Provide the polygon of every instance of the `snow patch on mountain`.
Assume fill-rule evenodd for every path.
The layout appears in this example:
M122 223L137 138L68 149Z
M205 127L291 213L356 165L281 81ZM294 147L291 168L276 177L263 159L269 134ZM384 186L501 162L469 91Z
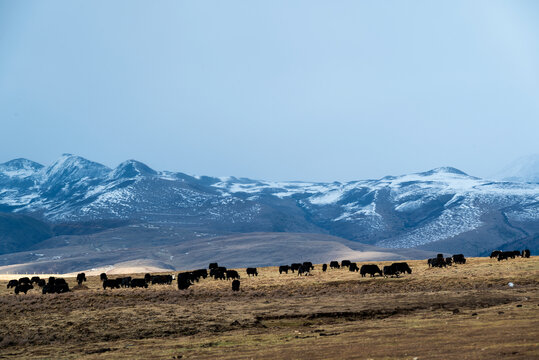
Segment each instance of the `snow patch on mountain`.
M311 204L320 205L325 205L335 203L339 201L343 196L345 194L345 190L343 188L339 189L338 189L326 191L321 194L323 195L312 196L314 197L309 198L309 200Z
M411 212L417 210L424 205L427 199L418 199L420 200L411 201L407 201L395 206L395 210L401 212Z
M211 185L232 194L237 193L245 193L249 194L264 193L269 194L281 198L290 197L297 194L313 194L324 193L331 189L335 189L339 186L334 183L330 184L319 183L299 182L282 182L256 181L245 179L239 180L233 177L222 177L218 179L221 181Z
M358 217L373 216L381 217L376 211L376 202L374 201L367 205L361 206L356 203L352 203L344 205L343 208L345 210L341 215L331 221L352 221L357 220Z
M476 229L482 224L480 218L482 214L481 210L473 204L474 198L470 197L455 208L444 210L441 215L426 225L412 230L404 235L379 241L375 245L386 247L395 248L405 248L423 245L428 243L453 237L460 234Z
M16 207L21 206L25 206L31 203L35 199L39 198L39 194L20 195L15 191L4 190L0 194L1 198L0 199L0 204Z

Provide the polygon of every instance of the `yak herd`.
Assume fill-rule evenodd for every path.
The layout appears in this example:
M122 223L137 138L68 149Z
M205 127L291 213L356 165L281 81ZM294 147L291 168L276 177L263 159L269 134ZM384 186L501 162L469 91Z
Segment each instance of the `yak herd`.
M526 249L521 251L516 250L512 251L501 251L497 250L493 251L490 255L490 258L497 258L498 261L504 260L508 260L510 258L514 259L516 257L529 258L531 254L530 249Z
M373 278L376 274L387 277L389 276L393 277L394 276L398 277L401 274L406 273L411 274L412 271L408 264L404 262L400 263L394 263L389 266L384 266L382 271L376 264L368 264L362 265L360 269L357 264L357 263L346 260L342 260L340 264L338 261L331 261L329 264L329 269L337 269L346 268L351 272L359 272L363 278L368 274ZM293 263L290 265L283 265L279 266L279 274L286 273L287 275L289 271L293 272L297 271L298 275L309 275L310 271L314 269L312 262L306 262L302 263ZM322 271L325 272L328 270L328 264L322 264Z
M454 255L451 257L446 257L444 258L443 254L437 254L437 258L432 258L427 261L429 267L437 267L441 268L443 267L452 266L452 264L464 264L466 263L466 259L463 254L458 254Z
M48 281L37 276L31 278L23 277L17 280L15 279L8 282L7 288L14 288L15 295L21 292L26 294L28 290L33 289L35 285L42 289L42 294L53 293L59 293L70 292L69 287L65 279L61 278L49 277Z
M185 290L199 281L208 277L218 280L232 281L232 291L240 291L240 275L237 270L232 270L214 263L210 263L207 269L200 269L192 271L182 272L176 275L152 275L148 273L142 278L122 277L109 279L106 273L99 274L103 289L136 288L146 288L150 285L171 285L176 278L178 290ZM363 278L368 274L371 278L377 275L385 277L398 277L405 273L411 274L412 270L406 262L393 263L380 269L377 264L366 264L359 267L356 263L349 260L333 261L328 264L322 264L322 271L325 272L329 269L342 269L346 268L351 272L359 272ZM25 294L36 286L40 288L43 294L61 293L70 292L68 283L62 278L50 277L46 280L34 275L32 278L26 277L10 280L7 285L8 289L13 287L15 294L23 293ZM436 258L428 259L427 263L429 267L438 268L446 267L455 264L466 264L466 259L463 254L457 254L447 258L442 254L438 254ZM310 262L305 262L278 266L279 274L293 272L305 276L310 275L315 266ZM529 248L522 251L502 251L496 250L491 253L490 258L495 258L499 261L517 257L529 258L531 254ZM248 277L259 275L256 267L250 267L245 269ZM76 279L79 286L86 281L85 273L79 273Z

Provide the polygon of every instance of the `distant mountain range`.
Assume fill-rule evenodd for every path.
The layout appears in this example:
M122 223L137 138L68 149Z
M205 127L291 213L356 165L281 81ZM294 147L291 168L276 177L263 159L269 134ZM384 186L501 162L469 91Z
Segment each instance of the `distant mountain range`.
M0 258L0 265L37 261L31 250L61 248L71 254L76 246L82 247L78 253L98 251L91 243L97 237L115 251L132 247L154 249L150 252L155 255L160 247L175 246L182 242L249 233L296 234L316 234L342 240L349 245L371 246L371 250L390 249L414 249L420 251L463 252L469 255L482 255L495 248L528 247L538 251L539 229L539 182L490 181L471 176L450 166L419 173L342 183L276 182L231 177L219 178L155 170L135 160L126 161L113 169L77 156L66 154L47 167L26 159L17 159L0 164L0 214L0 231L4 220L4 232L0 240L0 254L19 252L17 256ZM130 239L120 237L115 241L104 240L103 234L115 232L129 233ZM25 225L34 235L29 242L21 232ZM17 235L9 236L6 229L17 229ZM303 235L302 247L309 247L308 242ZM97 259L87 266L103 265ZM169 261L167 256L157 258L163 263ZM170 260L170 267L183 266ZM141 243L138 234L144 234L145 243ZM219 257L218 251L207 258ZM36 225L35 221L43 222L46 226ZM143 232L131 231L144 228Z
M493 179L504 181L519 182L539 183L539 154L535 154L519 158L508 165L499 172L493 176Z

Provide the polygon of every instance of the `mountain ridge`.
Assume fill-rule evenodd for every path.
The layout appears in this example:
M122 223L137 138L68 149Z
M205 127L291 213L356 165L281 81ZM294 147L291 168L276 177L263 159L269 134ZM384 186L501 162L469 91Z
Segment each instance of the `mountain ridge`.
M204 228L218 233L283 232L328 234L350 240L386 248L428 248L433 251L438 245L451 251L451 243L478 243L468 250L475 254L513 242L534 244L539 236L539 184L487 180L472 176L452 167L441 167L422 172L364 180L336 182L269 181L230 177L193 176L179 172L157 171L136 160L128 160L113 168L70 154L64 154L50 166L43 166L26 159L15 159L0 165L0 212L27 214L54 223L118 220L140 223L167 224L181 229ZM525 232L514 230L521 227Z

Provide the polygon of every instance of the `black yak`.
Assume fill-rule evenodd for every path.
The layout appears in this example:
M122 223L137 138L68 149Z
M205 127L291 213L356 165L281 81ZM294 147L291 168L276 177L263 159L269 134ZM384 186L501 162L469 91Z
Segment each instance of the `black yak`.
M81 283L84 282L87 280L85 274L86 273L79 273L77 276L77 282L79 286L83 284Z
M255 276L258 276L257 268L251 267L246 269L246 272L250 278L251 275Z
M366 264L368 265L363 265L360 270L360 273L362 277L365 277L366 274L370 274L371 277L374 277L377 273L381 276L383 276L382 270L376 265L374 264Z
M280 266L279 267L279 272L281 275L284 271L287 275L290 268L288 265L282 265Z
M226 278L227 280L234 279L240 279L240 277L239 273L235 270L227 270L226 273Z

